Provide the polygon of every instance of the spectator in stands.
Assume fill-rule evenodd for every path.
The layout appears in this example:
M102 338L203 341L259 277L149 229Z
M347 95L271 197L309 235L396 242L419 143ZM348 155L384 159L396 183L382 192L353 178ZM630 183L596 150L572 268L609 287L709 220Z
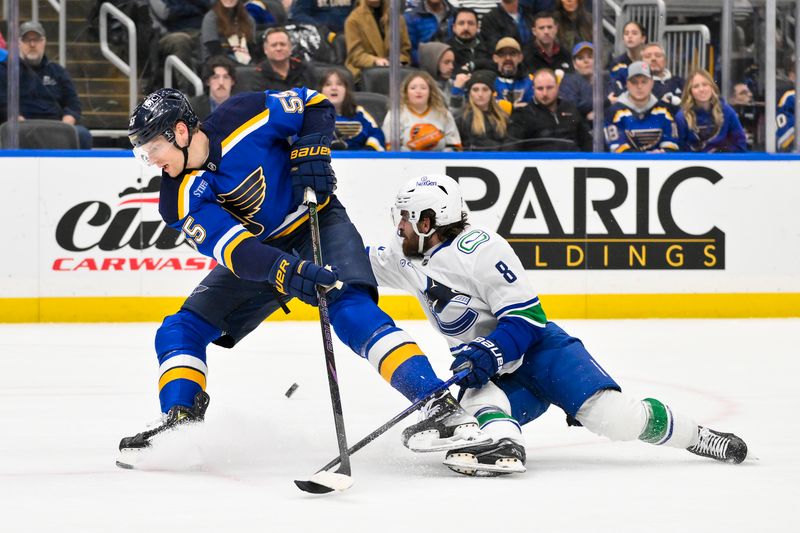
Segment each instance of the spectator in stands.
M761 121L763 117L763 106L760 107L755 104L753 94L746 83L738 83L733 86L733 94L731 98L728 102L735 110L745 132L747 140L747 147L748 151L753 151L757 146L761 137L760 132Z
M446 106L450 109L450 102L453 91L454 83L453 79L455 55L451 48L446 44L439 42L420 43L419 54L420 68L430 74L434 79L438 87L442 94Z
M151 17L159 45L150 47L151 53L149 60L152 70L146 93L163 86L163 67L165 58L170 55L175 55L188 66L192 69L194 64L193 55L198 43L203 17L211 6L212 0L148 0Z
M277 25L284 25L288 18L288 12L291 8L293 3L292 0L246 0L245 5L246 9L258 26Z
M616 102L616 98L626 90L627 72L628 67L632 62L641 60L641 53L647 41L647 34L645 28L639 23L635 21L630 21L623 27L623 40L626 48L626 52L613 59L610 71L615 95L611 100Z
M490 50L494 48L499 40L505 37L510 37L525 46L532 40L531 27L531 15L524 11L517 0L500 0L494 9L484 15L481 24L481 35Z
M720 152L743 152L747 150L746 135L734 109L721 98L719 89L710 74L704 70L695 70L689 76L676 120L678 132L678 140L681 150L707 153Z
M453 36L445 42L453 49L455 56L455 63L454 68L456 73L471 72L481 69L490 69L494 68L491 51L486 42L478 33L479 26L477 13L473 9L461 7L455 10L452 28Z
M673 117L652 93L653 83L649 65L641 61L635 61L627 67L627 90L620 95L617 102L606 111L605 130L606 144L609 151L617 153L632 151L659 153L678 150L676 126Z
M45 53L46 45L46 33L40 22L30 21L22 24L19 29L19 120L36 119L58 120L76 127L80 149L92 149L92 137L88 129L78 124L81 117L81 105L74 85L68 73L60 64L49 61ZM7 121L7 107L8 61L0 62L0 123Z
M461 149L461 139L453 117L447 108L433 78L426 72L421 71L410 74L405 78L401 87L400 124L400 151L452 151ZM384 133L388 140L391 136L390 131L393 118L390 110L386 115L383 125Z
M352 73L356 81L359 82L361 70L365 68L389 66L390 29L389 18L389 0L359 0L359 3L345 21L345 37L347 45L347 53L346 66ZM410 53L411 45L404 17L399 20L401 41L400 60L402 64L408 64L411 58Z
M594 120L593 103L594 52L594 45L589 42L576 43L572 50L573 64L573 71L566 73L559 86L559 97L574 104L589 123ZM611 93L610 82L607 75L603 80L604 90L603 94L606 94L605 106L611 105L607 98Z
M592 138L587 124L582 115L574 104L558 97L559 88L556 73L550 69L545 68L535 72L533 81L535 94L534 101L531 105L515 109L512 114L509 130L509 135L519 140L538 139L543 142L533 145L533 149L543 151L592 151ZM553 139L565 140L569 142L561 142Z
M494 97L494 86L496 74L488 70L480 70L473 73L466 85L466 102L462 111L456 117L456 124L458 128L464 150L499 150L508 140L508 126L509 118L506 112L502 110Z
M420 65L417 53L420 44L432 41L444 41L448 36L449 26L452 21L453 9L447 0L421 0L413 7L406 11L404 15L411 44L412 65Z
M666 68L667 61L664 49L659 43L653 42L645 45L642 50L642 61L646 62L650 67L654 82L653 93L667 108L673 116L679 111L685 83L685 80L679 76L673 76L671 72Z
M495 82L496 99L500 102L501 107L510 115L513 108L527 105L533 101L533 85L530 76L522 70L521 65L523 57L520 45L516 40L510 37L505 37L497 42L493 60L496 66L498 76Z
M458 0L458 7L473 9L477 14L481 22L489 12L490 12L498 5L498 0Z
M552 12L540 12L534 16L532 30L534 38L524 49L524 67L527 72L532 73L544 68L548 68L556 72L559 80L572 68L570 55L567 49L562 49L557 37L559 32L559 27Z
M232 89L236 82L236 64L226 56L213 56L203 65L202 78L207 89L207 94L196 96L189 99L192 108L201 120L205 120L217 107L228 99L232 93Z
M778 100L778 107L776 116L777 126L777 150L783 152L790 152L794 151L795 136L795 106L796 92L794 87L785 91ZM791 61L787 68L789 80L794 84L796 79L796 67L794 61Z
M323 74L320 86L320 92L325 95L335 107L336 113L335 138L331 146L333 149L385 151L385 137L381 128L370 114L361 106L356 104L354 100L354 90L350 77L345 75L334 67Z
M261 89L278 90L282 91L297 87L311 87L315 85L313 75L309 68L301 59L292 56L292 44L288 33L284 27L273 27L267 29L264 34L263 49L266 59L257 65L256 69L262 76Z
M593 27L591 14L584 6L584 0L556 0L556 6L554 12L558 29L558 40L560 44L566 50L570 50L578 43L584 41L592 41L593 37Z
M290 18L293 22L304 23L308 23L320 26L324 25L329 30L333 32L338 33L345 31L345 26L346 20L353 10L355 4L355 0L338 0L334 1L322 0L294 0L291 7Z
M249 65L252 61L251 50L255 50L255 21L248 13L242 1L238 0L218 0L205 15L202 21L201 32L201 58L204 65L211 56L224 55L241 65Z

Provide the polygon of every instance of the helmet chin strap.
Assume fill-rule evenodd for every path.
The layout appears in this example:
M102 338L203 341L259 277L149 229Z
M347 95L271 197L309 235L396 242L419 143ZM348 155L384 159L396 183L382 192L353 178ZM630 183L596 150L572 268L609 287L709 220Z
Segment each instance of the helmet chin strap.
M423 254L424 244L425 244L425 240L435 232L435 228L431 228L427 233L421 233L418 229L416 224L411 224L412 228L415 233L419 238L418 243L418 252L421 256Z
M192 131L188 129L187 125L188 137L188 141L186 146L180 147L177 143L177 135L173 132L173 139L172 144L183 153L184 159L183 163L183 167L181 173L185 172L187 170L189 154L188 150L191 144L192 136Z

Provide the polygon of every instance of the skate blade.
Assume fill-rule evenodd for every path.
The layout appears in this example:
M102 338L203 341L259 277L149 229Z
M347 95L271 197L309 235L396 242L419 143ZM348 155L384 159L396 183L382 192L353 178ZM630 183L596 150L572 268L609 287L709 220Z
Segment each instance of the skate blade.
M324 471L325 470L315 473L309 480L294 480L295 485L302 490L309 493L318 494L323 494L335 491L343 491L349 488L353 485L353 480L350 476L336 472Z
M461 458L447 458L442 462L445 466L458 473L469 476L496 476L517 473L525 473L527 470L523 463L516 459L501 460L502 464L487 464L479 463L471 456ZM464 460L472 457L473 461Z
M428 432L418 434L410 438L406 445L411 451L418 453L426 453L444 451L491 443L492 436L480 434L471 438L467 439L457 435L447 438L432 437Z

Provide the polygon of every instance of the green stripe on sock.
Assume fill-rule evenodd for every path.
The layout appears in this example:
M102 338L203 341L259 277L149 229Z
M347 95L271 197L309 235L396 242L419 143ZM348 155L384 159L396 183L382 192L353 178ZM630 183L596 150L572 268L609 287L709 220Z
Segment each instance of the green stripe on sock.
M525 309L515 310L508 313L508 315L512 315L521 316L543 325L548 321L541 305L536 303L536 305Z
M476 417L478 421L480 427L483 427L487 423L493 420L500 419L511 419L511 416L499 411L492 411L488 412L482 413Z
M643 403L647 412L647 423L644 431L640 434L639 439L645 442L656 444L661 441L666 434L669 424L669 414L664 404L657 400L650 398L645 398Z

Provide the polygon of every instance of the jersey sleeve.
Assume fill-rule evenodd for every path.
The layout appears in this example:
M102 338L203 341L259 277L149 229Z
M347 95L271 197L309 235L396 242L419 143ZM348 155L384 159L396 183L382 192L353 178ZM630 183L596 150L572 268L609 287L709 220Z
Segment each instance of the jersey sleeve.
M407 263L400 253L391 246L380 246L366 246L366 252L370 261L373 272L380 287L381 286L405 290L411 292L415 290L403 275L402 268L411 268Z
M170 216L162 215L168 224L181 232L191 246L204 255L212 258L241 278L259 281L267 280L271 267L281 254L279 250L261 242L228 212L218 205L208 184L202 178L202 173L192 172L183 177L176 189L177 202Z
M653 108L652 115L660 117L662 136L658 146L661 149L665 151L679 151L678 140L678 133L676 124L670 112L664 107L658 106Z
M269 115L269 123L279 136L287 138L296 136L300 137L316 133L325 135L332 138L335 125L335 112L332 105L325 96L313 90L306 88L296 88L286 91L265 91L265 107Z
M778 150L783 152L790 151L794 143L795 131L795 117L794 113L795 103L795 91L791 90L783 94L779 100L776 118L777 126L777 146Z
M607 113L605 124L605 135L606 145L609 152L619 153L629 151L633 148L627 141L626 126L626 119L632 115L631 111L621 106L613 106Z

